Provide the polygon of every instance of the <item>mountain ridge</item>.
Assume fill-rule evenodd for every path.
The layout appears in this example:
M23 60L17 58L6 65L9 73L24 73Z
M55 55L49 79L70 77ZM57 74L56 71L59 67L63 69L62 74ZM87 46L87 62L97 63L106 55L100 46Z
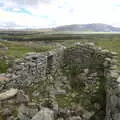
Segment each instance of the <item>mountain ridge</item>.
M77 24L65 25L54 28L52 29L55 31L80 31L81 33L81 31L85 32L89 31L87 32L120 32L120 28L118 27L114 27L111 25L99 23L93 23L89 24Z

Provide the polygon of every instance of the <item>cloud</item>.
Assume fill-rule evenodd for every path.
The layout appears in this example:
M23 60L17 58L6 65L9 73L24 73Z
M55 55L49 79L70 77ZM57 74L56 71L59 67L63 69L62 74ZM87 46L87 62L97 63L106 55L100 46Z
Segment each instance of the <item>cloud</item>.
M114 4L115 7L120 7L120 4Z
M36 6L42 3L47 4L48 4L53 0L5 0L2 2L6 5L5 6L11 7L18 6L16 7L20 7L23 6L21 7L25 6L23 7L28 6Z
M20 25L15 24L17 23L11 22L7 22L5 23L1 23L0 27L5 28L3 27L11 28L15 27L13 28L17 27L20 27Z
M0 22L8 24L9 23L15 23L15 25L29 27L27 26L34 27L51 27L68 24L77 24L96 23L102 23L114 25L120 25L120 15L119 17L120 11L120 7L119 7L115 5L120 5L120 1L116 0L1 0L0 3L0 19L1 17Z
M3 26L2 24L4 24L4 28L5 27L12 27L12 26L14 27L18 26L16 27L22 27L20 26L27 27L37 27L35 28L43 27L43 28L51 26L52 20L48 19L45 18L48 16L40 16L32 15L25 13L20 13L18 14L17 12L5 11L0 9L0 18L3 18L1 19L0 20L1 25L0 26ZM11 23L11 26L10 25Z

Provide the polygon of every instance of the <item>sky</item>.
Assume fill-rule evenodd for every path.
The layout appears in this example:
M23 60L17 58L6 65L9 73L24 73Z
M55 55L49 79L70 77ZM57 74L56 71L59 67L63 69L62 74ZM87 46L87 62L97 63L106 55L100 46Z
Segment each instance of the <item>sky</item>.
M63 25L76 24L81 24L98 23L102 23L112 25L116 27L120 27L120 0L0 0L0 28L49 28Z

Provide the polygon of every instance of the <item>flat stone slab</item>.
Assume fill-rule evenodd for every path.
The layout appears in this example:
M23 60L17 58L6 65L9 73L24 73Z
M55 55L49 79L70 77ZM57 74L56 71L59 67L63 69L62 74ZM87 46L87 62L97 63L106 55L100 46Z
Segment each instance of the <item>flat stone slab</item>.
M9 99L13 97L18 93L18 89L13 89L13 88L9 90L0 94L0 101Z
M3 80L8 80L8 78L3 76L0 76L0 81Z

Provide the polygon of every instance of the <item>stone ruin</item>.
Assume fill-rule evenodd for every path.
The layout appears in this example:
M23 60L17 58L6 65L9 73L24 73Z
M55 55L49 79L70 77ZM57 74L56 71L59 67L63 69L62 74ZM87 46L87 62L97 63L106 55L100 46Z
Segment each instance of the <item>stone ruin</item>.
M12 68L9 68L8 73L2 78L8 78L0 81L0 92L1 90L0 99L0 120L120 120L120 82L119 71L117 71L117 60L116 62L117 53L108 51L95 46L93 43L86 43L82 44L77 42L76 44L68 48L61 46L56 50L43 53L29 53L22 59L17 59L14 64Z

